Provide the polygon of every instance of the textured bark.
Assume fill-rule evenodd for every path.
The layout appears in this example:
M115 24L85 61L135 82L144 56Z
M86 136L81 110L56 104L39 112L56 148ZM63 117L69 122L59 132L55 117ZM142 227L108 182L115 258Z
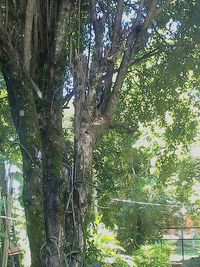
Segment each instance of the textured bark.
M74 267L85 266L85 261L84 257L85 249L85 236L90 215L91 211L91 205L93 188L92 181L92 158L95 138L92 132L91 126L89 125L86 126L76 125L75 142L75 149L74 170L68 197L69 205L67 206L66 223L66 234L68 243L67 252L67 261L70 267Z
M91 209L93 189L92 170L92 164L93 152L96 140L106 128L108 125L107 121L103 118L96 116L95 105L92 92L87 98L85 94L88 82L86 70L87 70L86 65L85 58L80 56L76 60L75 70L74 74L75 86L74 90L75 92L75 99L74 103L75 107L74 124L74 163L73 170L70 182L68 186L68 192L66 212L66 221L65 228L66 226L67 249L67 262L70 267L80 267L85 266L85 248L86 232L88 224L91 220L92 211Z
M14 60L14 58L10 58L2 68L5 80L7 84L9 101L13 118L19 138L19 142L23 157L23 166L24 184L23 195L27 224L27 229L29 237L32 261L32 266L40 266L40 249L45 240L44 218L43 209L43 194L42 187L43 183L42 174L42 165L38 156L41 152L41 141L39 131L39 127L35 105L33 98L32 86L25 73L20 72L20 66Z
M13 177L9 169L7 176L8 176L7 179L9 186L7 184L7 196L5 206L5 216L11 218L12 214L13 196ZM5 221L5 235L3 251L2 264L2 266L8 266L8 251L10 244L10 238L9 240L10 234L11 220L7 219Z
M7 200L7 190L6 175L5 166L5 162L6 161L2 160L0 162L0 186L1 190L0 195L1 200L5 201L6 198ZM7 242L8 240L4 239L6 238L1 237L1 241L0 256L0 266L3 266L3 261L5 261L5 257L7 258L8 255L4 248L5 246L4 240L5 241ZM7 235L6 227L6 223L5 219L0 218L0 229L2 229L6 234ZM6 211L2 209L0 215L6 216ZM6 258L6 262L7 260Z
M61 266L61 262L63 259L63 250L62 246L64 245L64 218L65 208L64 197L66 190L67 177L63 177L61 172L62 168L63 157L64 147L64 142L62 124L62 88L56 87L59 92L52 100L46 108L45 113L46 114L45 121L46 126L42 130L42 152L43 164L44 186L43 188L45 196L44 201L44 209L47 241L44 248L44 252L48 250L52 256L46 260L45 266ZM51 88L49 88L49 96L51 93ZM61 79L61 86L63 82Z
M27 228L30 244L32 263L32 267L47 266L61 266L61 261L60 257L63 243L63 233L62 229L64 225L64 201L63 197L65 189L63 178L61 175L64 143L63 142L63 135L61 123L62 117L60 94L63 94L61 89L59 96L54 97L54 105L51 100L50 102L45 111L45 117L42 118L42 122L38 121L38 116L32 92L32 88L31 82L27 79L26 74L19 80L17 76L13 75L7 73L7 68L3 69L3 73L7 83L9 100L13 117L19 137L19 142L23 157L23 166L24 182L23 197L27 222ZM15 92L19 93L16 97L20 97L20 102L16 107ZM9 70L13 67L9 65ZM53 96L51 93L51 99Z
M25 209L27 228L27 233L28 233L31 255L31 259L32 267L41 266L40 254L41 248L46 240L45 233L45 228L43 208L43 197L42 186L41 181L42 173L41 169L31 165L33 164L30 160L25 154L23 157L23 171L24 177L23 200ZM37 168L37 170L34 169Z

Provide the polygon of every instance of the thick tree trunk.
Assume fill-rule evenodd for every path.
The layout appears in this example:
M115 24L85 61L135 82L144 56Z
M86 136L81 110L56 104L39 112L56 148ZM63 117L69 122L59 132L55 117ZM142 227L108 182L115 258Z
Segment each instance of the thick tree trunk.
M43 169L41 155L42 148L38 122L37 119L37 115L33 98L32 86L23 72L21 78L17 75L18 71L17 66L13 68L11 66L9 69L13 74L7 73L7 69L2 70L7 84L9 101L13 118L19 138L19 145L21 149L23 158L23 173L24 179L23 198L27 224L27 230L29 239L31 254L32 267L37 267L41 266L40 254L41 248L45 241L45 226L44 219L43 196Z
M45 121L46 127L44 127L41 134L42 144L43 173L44 175L44 186L43 188L45 197L44 198L44 209L46 232L46 236L47 240L42 250L46 258L43 261L45 266L53 267L62 266L64 260L63 249L65 241L64 228L65 198L67 178L62 175L63 156L64 148L64 141L62 125L62 86L60 86L56 96L52 94L50 104L46 108L45 115L46 113ZM47 257L47 253L50 255Z
M63 150L64 146L62 123L62 91L63 77L62 72L59 77L61 79L52 84L48 91L49 96L47 104L43 107L42 111L36 107L34 100L32 85L24 72L19 70L18 66L14 66L10 60L7 65L4 65L3 72L5 80L7 84L9 101L13 118L19 138L19 144L22 152L23 160L23 168L24 182L23 197L27 222L27 230L30 244L32 267L46 266L51 267L62 266L63 256L64 234L64 195L66 188L66 177L62 177Z
M27 228L31 252L32 267L49 266L62 266L63 257L64 235L63 229L64 225L64 193L66 189L65 182L66 177L62 177L63 144L62 111L62 89L64 81L65 57L65 46L68 18L70 7L70 0L37 2L38 13L32 10L37 21L40 25L33 24L33 16L29 20L29 15L27 12L26 27L31 26L30 30L25 30L24 41L24 58L22 59L10 40L10 36L0 28L0 59L1 69L7 85L9 102L13 119L19 138L19 145L21 149L23 158L23 166L24 182L23 197L27 222ZM37 37L38 31L41 39L32 41ZM33 43L37 46L37 50L33 50ZM34 66L29 70L32 62ZM41 16L39 21L37 16ZM33 35L33 27L39 27L34 29Z
M30 84L26 79L18 80L14 80L9 77L7 81L9 101L12 108L12 114L19 136L19 143L23 157L23 170L24 180L23 197L27 223L27 230L30 244L32 267L48 266L57 267L61 266L64 259L63 253L64 239L64 196L66 189L66 184L67 178L62 176L63 149L64 145L62 122L62 88L57 96L51 95L51 100L42 115L37 113L33 102L32 91L27 92ZM26 94L24 91L21 99L20 106L14 107L13 104L15 95L12 94L13 86L18 86L21 84L22 89L26 86ZM26 98L30 100L29 105L25 103ZM40 120L37 119L40 115Z

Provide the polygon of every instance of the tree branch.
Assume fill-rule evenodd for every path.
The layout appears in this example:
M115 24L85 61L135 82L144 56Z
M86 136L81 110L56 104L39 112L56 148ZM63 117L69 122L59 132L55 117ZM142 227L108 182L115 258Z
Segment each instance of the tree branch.
M145 59L147 59L151 57L159 52L159 48L157 48L153 49L152 51L150 51L142 56L138 58L137 58L129 65L131 66L140 62L144 60Z
M89 92L88 97L90 104L95 101L94 99L97 92L99 88L101 88L102 83L103 69L103 53L105 52L103 48L104 46L104 40L103 42L105 26L106 18L106 13L103 13L103 17L99 18L98 19L96 7L97 1L95 0L91 0L91 22L93 26L93 29L95 37L95 46L92 59L89 76Z
M91 16L92 22L96 21L97 19L96 4L97 0L91 0Z
M110 121L112 117L114 110L116 102L119 96L119 93L123 84L127 71L129 67L129 51L126 51L123 56L123 58L118 71L116 79L114 83L113 89L111 93L110 98L107 104L107 106L104 112L105 112L105 116L107 117L108 121Z
M151 24L154 18L157 4L157 0L152 0L150 7L150 9L146 17L143 25L143 29L147 29Z
M3 28L3 16L1 8L0 11L0 27Z
M162 4L158 7L157 6L157 0L153 0L151 4L150 10L147 16L146 17L143 27L145 29L149 28L149 27L152 23L155 18L172 2L172 0L167 0Z
M35 10L36 4L35 0L28 0L26 10L25 28L24 35L24 54L23 56L24 66L27 72L29 72L30 68L31 59L32 55L32 45L33 27L33 21Z
M24 145L30 137L28 133L22 133L21 127L25 127L25 129L31 129L35 134L32 141L37 143L36 139L39 134L39 126L37 117L36 108L34 100L32 83L26 73L21 67L21 63L18 54L10 42L8 34L0 28L0 67L6 83L7 87L9 103L11 108L11 112L16 129L19 131L19 135L20 139L23 134L24 135L21 141Z
M111 44L111 55L112 53L112 52L116 47L118 44L121 34L122 24L121 26L122 22L122 17L124 4L124 0L118 0L117 3L117 11L115 17L115 19L113 27L112 46Z
M139 7L137 13L137 17L135 23L137 26L139 23L141 18L144 5L144 2L146 1L142 0L141 0L139 4Z
M60 5L59 7L59 11L56 28L55 47L55 59L58 60L59 60L62 54L64 46L65 46L65 41L66 35L68 28L67 26L69 21L69 16L71 9L71 2L68 0L62 0Z
M128 35L126 43L126 49L124 52L120 66L117 75L116 79L114 83L110 98L105 109L105 115L109 121L111 120L115 107L118 98L128 69L132 64L138 62L137 58L134 63L133 57L143 48L147 39L147 32L152 23L156 16L160 14L164 8L168 6L172 0L168 0L163 4L157 7L157 0L152 0L149 12L143 24L138 30L137 27L141 25L133 25L131 30ZM144 2L145 1L141 0L136 20L139 23L142 12ZM145 55L141 58L139 60L141 60L152 55L152 53L155 53L156 51L151 52Z
M95 0L91 0L92 7L91 8L91 20L92 22L95 35L95 44L98 55L98 57L101 57L102 55L103 37L104 30L106 19L106 13L103 13L103 16L100 18L97 17L96 4L97 1Z
M65 97L63 99L63 109L69 108L67 107L69 102L72 98L74 95L74 91L70 91L72 92L67 93Z

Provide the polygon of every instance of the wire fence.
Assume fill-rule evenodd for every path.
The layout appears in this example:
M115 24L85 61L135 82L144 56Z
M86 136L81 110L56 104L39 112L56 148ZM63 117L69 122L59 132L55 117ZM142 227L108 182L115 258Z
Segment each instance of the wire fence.
M195 205L191 206L184 206L180 204L171 203L146 202L127 199L121 199L113 198L111 202L120 202L125 204L129 204L141 206L151 207L153 206L161 209L162 210L166 207L171 207L177 219L176 223L176 227L172 227L161 229L162 233L164 229L164 234L161 242L173 246L174 249L171 258L172 266L191 267L200 267L200 225L196 226L194 221L190 218L192 213L191 211L192 209L194 214L200 207ZM167 217L173 216L173 213L170 214L168 209L167 211L166 209Z
M188 260L192 258L199 257L200 253L200 227L190 227L184 226L182 227L177 227L165 229L165 234L163 237L163 241L168 244L173 246L174 247L174 251L172 257L172 261L176 262Z

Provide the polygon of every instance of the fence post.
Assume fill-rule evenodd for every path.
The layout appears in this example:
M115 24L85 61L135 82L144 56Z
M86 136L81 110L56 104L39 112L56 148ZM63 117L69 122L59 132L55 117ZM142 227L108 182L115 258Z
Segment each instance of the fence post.
M184 255L184 231L183 233L184 229L183 231L184 227L184 216L185 210L183 206L183 204L180 210L181 224L181 237L182 251L182 258L183 262L185 258Z

